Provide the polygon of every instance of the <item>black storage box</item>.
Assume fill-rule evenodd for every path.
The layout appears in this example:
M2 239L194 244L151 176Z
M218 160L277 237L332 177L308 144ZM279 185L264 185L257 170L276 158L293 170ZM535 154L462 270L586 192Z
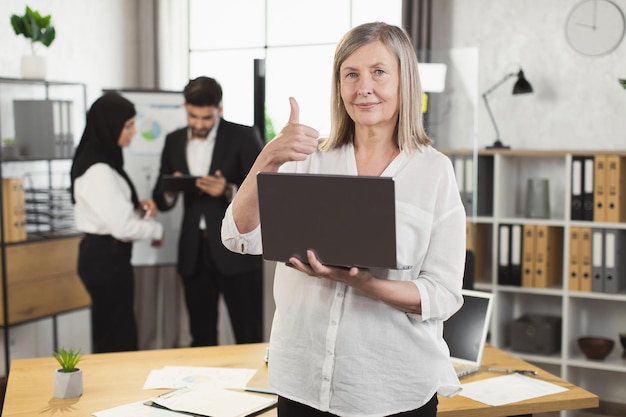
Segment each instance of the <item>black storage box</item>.
M512 321L509 328L509 336L510 346L513 351L536 354L548 355L559 351L561 347L561 317L533 314L526 314Z

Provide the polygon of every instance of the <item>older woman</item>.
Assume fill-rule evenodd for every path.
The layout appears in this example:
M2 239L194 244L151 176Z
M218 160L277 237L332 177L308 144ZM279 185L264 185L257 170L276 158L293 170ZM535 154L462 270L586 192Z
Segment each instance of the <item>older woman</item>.
M299 110L295 99L290 99L291 115L287 126L262 151L228 210L222 226L223 243L235 252L262 253L255 173L262 171L274 171L394 177L395 183L398 263L414 266L411 270L343 269L320 264L311 247L306 264L295 257L276 267L274 290L276 308L270 340L270 385L279 393L279 416L436 416L437 394L454 395L461 387L449 360L449 352L442 335L443 322L460 307L465 251L465 214L449 159L432 147L423 127L421 108L421 93L416 56L408 36L401 28L379 22L360 25L349 31L338 44L334 57L331 112L332 126L329 138L321 140L314 128L299 124Z

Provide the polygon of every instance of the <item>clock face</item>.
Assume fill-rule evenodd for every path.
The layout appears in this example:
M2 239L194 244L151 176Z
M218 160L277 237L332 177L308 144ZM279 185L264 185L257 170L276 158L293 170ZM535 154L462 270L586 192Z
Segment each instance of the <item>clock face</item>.
M618 5L609 0L584 0L573 8L567 19L565 30L567 41L573 49L582 54L592 56L604 55L614 50L620 43L624 37L625 25L624 15Z

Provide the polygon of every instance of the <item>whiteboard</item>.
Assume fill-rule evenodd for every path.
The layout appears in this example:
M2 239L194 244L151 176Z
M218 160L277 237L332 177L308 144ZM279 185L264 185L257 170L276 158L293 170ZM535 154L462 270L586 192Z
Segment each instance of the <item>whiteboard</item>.
M166 135L175 130L187 125L185 109L183 105L184 98L181 92L150 90L119 90L118 93L134 103L137 113L136 124L137 132L129 146L123 149L124 161L124 167L136 188L140 200L150 198L159 173L161 152L165 142ZM164 245L159 248L153 248L150 241L138 241L134 243L131 262L133 266L174 265L177 261L177 249L182 217L182 199L179 199L175 207L166 213L159 212L157 219L164 227Z

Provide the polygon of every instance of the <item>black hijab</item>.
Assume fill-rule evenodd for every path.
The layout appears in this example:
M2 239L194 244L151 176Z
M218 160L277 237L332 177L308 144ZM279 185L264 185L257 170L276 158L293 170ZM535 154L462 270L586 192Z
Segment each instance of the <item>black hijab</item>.
M136 115L135 107L131 102L116 93L106 93L93 103L87 114L86 126L74 156L71 171L71 188L72 200L75 204L74 193L74 181L86 172L88 168L97 163L104 163L110 166L126 180L131 190L131 198L135 207L139 208L139 200L134 185L123 168L124 163L122 149L117 143L125 123Z

